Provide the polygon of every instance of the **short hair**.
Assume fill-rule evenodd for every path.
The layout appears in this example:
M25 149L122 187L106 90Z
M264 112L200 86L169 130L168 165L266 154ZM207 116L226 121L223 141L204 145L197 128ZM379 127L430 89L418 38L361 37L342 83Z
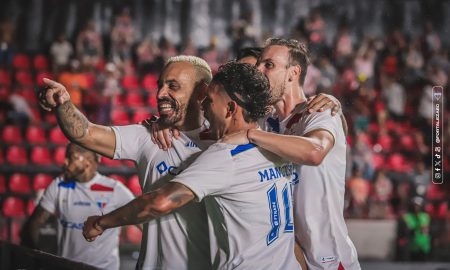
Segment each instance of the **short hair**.
M199 81L201 81L207 84L211 83L212 77L212 73L211 69L205 60L201 58L196 56L184 55L179 55L177 56L171 57L167 60L166 67L170 64L173 63L183 62L187 62L193 65L199 78Z
M270 86L267 78L255 67L249 64L236 62L232 61L221 66L216 74L213 78L212 83L217 83L223 86L224 89L230 97L233 100L241 107L243 108L243 114L245 122L255 122L266 115L269 109L271 98ZM239 94L238 98L235 94Z
M91 155L91 156L96 163L99 163L100 161L100 155L99 155L96 153L77 144L71 142L67 145L66 150L66 151L70 148L83 155L87 155L85 154Z
M243 48L238 51L236 61L238 61L246 57L254 57L257 59L259 59L262 53L263 49L262 47L247 47Z
M289 51L289 66L299 65L301 67L300 82L299 80L300 85L303 85L306 75L308 66L310 63L309 52L305 44L298 41L294 39L288 39L290 40L279 38L270 38L266 40L264 48L266 48L269 46L273 46L275 45L288 47Z

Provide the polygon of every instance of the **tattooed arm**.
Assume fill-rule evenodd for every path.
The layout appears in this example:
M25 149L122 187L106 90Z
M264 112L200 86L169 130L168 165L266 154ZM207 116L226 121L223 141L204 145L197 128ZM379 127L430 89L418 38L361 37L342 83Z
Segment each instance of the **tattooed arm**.
M67 138L73 142L81 145L86 148L103 155L112 158L114 154L116 141L114 132L110 127L93 124L82 114L70 100L70 96L65 87L61 84L48 79L44 79L44 83L48 86L39 93L39 100L41 107L48 111L54 110L60 127Z
M21 244L28 247L33 248L37 248L39 239L39 230L46 222L52 215L52 214L39 205L38 205L31 216L24 225L21 232Z
M83 235L87 241L92 241L106 229L125 225L129 225L143 223L169 213L174 210L186 204L194 199L194 194L189 188L179 183L168 183L159 189L142 195L132 201L126 205L119 208L114 211L102 216L90 216L85 222L83 230Z

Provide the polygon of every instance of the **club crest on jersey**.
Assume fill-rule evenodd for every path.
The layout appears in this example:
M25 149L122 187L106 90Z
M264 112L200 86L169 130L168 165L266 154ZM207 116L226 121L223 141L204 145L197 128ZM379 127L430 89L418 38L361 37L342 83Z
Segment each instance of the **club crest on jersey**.
M167 173L174 176L175 176L182 172L181 171L179 168L172 165L168 165L163 161L156 165L156 168L161 175L163 175Z

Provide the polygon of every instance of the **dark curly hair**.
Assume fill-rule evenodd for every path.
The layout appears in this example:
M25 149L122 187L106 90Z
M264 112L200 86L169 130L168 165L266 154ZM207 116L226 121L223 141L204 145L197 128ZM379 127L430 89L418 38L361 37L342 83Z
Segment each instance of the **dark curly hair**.
M255 122L267 114L271 98L269 82L265 76L252 65L245 63L239 63L233 61L222 65L211 82L221 84L232 100L236 101L239 106L243 108L243 115L246 122Z

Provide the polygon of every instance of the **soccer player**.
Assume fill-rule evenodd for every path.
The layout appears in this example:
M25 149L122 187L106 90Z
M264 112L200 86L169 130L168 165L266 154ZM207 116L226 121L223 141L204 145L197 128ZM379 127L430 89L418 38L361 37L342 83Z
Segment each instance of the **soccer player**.
M301 269L294 255L294 240L292 219L290 181L296 181L296 174L292 164L252 144L240 145L232 145L219 142L212 145L204 152L187 168L171 181L155 191L144 194L123 207L106 215L89 217L85 224L83 234L88 241L93 241L107 229L119 226L149 221L171 212L193 200L204 201L209 218L210 243L212 263L212 269ZM266 78L251 65L232 62L223 66L214 77L202 102L202 107L206 117L211 124L211 137L219 139L237 132L257 127L257 120L265 115L268 109L270 98L269 84Z
M306 47L296 40L270 39L267 42L257 66L269 79L276 112L266 120L262 125L264 129L271 132L255 129L245 131L228 138L227 142L254 143L265 149L297 164L299 173L299 182L294 187L294 219L296 238L301 243L309 269L360 269L356 250L349 236L343 215L345 183L346 147L346 123L341 113L333 116L327 111L309 113L307 106L307 101L302 87L309 62Z
M144 193L157 189L169 181L185 167L185 162L192 162L194 156L213 142L206 140L203 131L207 128L198 103L198 96L205 85L209 83L212 77L211 70L205 61L197 57L191 56L177 56L169 59L163 70L158 82L158 108L160 115L160 122L163 126L176 127L182 132L180 140L174 143L172 148L167 152L159 149L152 141L146 128L141 125L115 126L111 127L97 125L89 122L83 114L72 104L64 86L51 80L44 80L48 87L40 93L40 103L46 109L55 111L60 126L67 137L74 142L108 157L118 159L130 159L136 163L141 186ZM143 236L140 253L137 265L137 269L211 269L207 218L203 203L191 202L171 213L144 224Z
M39 238L39 229L53 214L58 218L57 233L57 255L73 260L89 264L102 269L119 270L119 249L118 251L120 229L118 228L107 232L102 239L94 244L86 243L82 235L83 222L89 215L104 214L124 205L134 198L133 194L121 183L98 173L97 169L98 157L95 153L71 143L67 147L64 168L64 176L58 177L49 185L35 210L25 225L23 233L25 240L31 240L24 244L37 249Z

